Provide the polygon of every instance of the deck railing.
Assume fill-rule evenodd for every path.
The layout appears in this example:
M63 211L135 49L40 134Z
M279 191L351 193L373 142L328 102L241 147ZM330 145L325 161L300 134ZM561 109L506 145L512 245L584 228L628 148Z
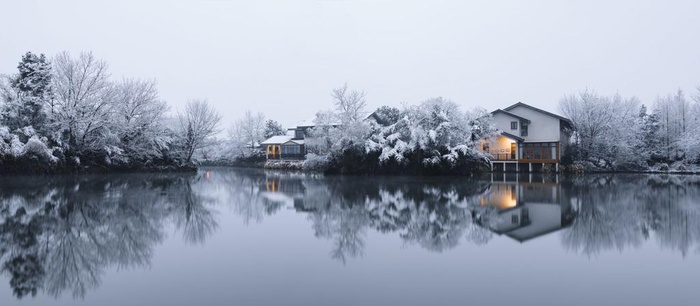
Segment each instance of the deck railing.
M491 160L496 161L517 161L517 159L513 157L511 153L490 153L491 157L492 157Z

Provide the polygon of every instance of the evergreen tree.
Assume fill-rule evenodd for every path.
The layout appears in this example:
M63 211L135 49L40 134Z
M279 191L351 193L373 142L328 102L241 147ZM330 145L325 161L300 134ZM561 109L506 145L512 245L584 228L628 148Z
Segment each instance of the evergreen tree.
M271 137L281 135L285 135L286 131L280 123L274 120L268 119L265 123L264 137L267 139Z
M388 126L393 124L397 122L401 119L401 112L398 108L386 106L382 106L375 111L372 116L373 116L379 125L384 126Z
M44 130L46 125L47 117L43 109L45 103L51 99L52 92L51 81L51 66L44 54L38 55L28 52L23 57L18 66L19 73L14 76L10 79L10 85L13 91L12 95L5 95L6 99L5 104L2 109L2 123L12 130L20 129L29 126L38 131Z
M660 124L658 115L654 113L651 114L647 113L647 108L642 104L639 115L640 129L639 134L640 138L640 155L644 157L650 165L658 162L665 161L665 155L662 151L663 143L660 133Z

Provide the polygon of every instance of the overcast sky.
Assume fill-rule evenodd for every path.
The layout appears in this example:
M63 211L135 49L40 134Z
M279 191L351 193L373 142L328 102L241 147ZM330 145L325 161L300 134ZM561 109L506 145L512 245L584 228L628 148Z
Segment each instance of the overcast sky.
M657 95L665 95L681 88L690 93L700 81L700 1L483 1L385 1L379 0L177 1L23 1L2 0L0 7L0 73L14 73L22 54L28 51L52 55L64 50L71 52L90 51L108 62L113 77L156 78L162 98L178 110L188 99L206 98L221 111L227 127L247 109L260 112L287 125L312 117L317 111L331 108L330 90L347 82L351 88L366 90L371 109L381 105L400 106L402 102L415 103L431 97L442 96L457 102L466 109L479 106L492 110L520 101L558 113L558 101L563 95L590 88L604 94L636 95L646 104L651 104Z

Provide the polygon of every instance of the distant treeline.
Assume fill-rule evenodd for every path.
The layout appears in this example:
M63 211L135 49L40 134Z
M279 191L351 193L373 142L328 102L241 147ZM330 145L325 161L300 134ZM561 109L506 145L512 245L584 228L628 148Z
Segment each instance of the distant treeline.
M334 110L317 112L314 122L316 127L310 130L305 140L307 153L303 168L310 171L338 174L414 174L422 175L469 174L488 170L489 156L481 152L480 143L482 139L498 135L488 111L481 109L463 112L456 103L440 97L429 99L416 105L407 105L401 108L383 106L370 113L365 111L366 97L365 92L350 90L346 85L331 91ZM560 99L560 111L572 120L571 143L564 145L565 149L561 162L565 171L581 172L590 171L697 171L700 158L700 87L692 99L687 99L682 91L658 98L650 110L635 97L627 98L617 95L607 97L588 90ZM280 125L271 119L264 124L264 115L247 112L245 117L237 121L230 131L230 141L220 146L224 160L264 160L264 155L252 145L274 135L285 134L284 130L275 129Z
M659 171L674 170L682 171L697 170L697 165L700 161L700 86L690 100L680 89L676 94L658 97L649 110L637 97L625 98L619 95L602 96L588 90L563 98L560 103L561 111L572 120L574 127L572 142L565 154L564 162L576 168L584 170L621 171L634 171L655 170Z
M482 108L463 112L457 103L440 97L428 99L416 105L399 108L384 106L371 113L366 111L366 94L362 91L351 90L345 85L333 90L331 94L335 109L317 112L314 122L315 127L306 132L305 143L307 154L303 166L304 170L332 174L399 174L422 175L464 175L488 170L488 156L481 151L480 143L482 139L496 135L489 113ZM265 120L264 115L247 112L245 116L236 122L229 130L229 142L221 142L217 152L209 152L213 160L229 160L230 164L237 165L253 160L257 161L264 160L264 153L254 146L269 137L286 133L275 120Z
M220 116L203 100L189 101L184 112L168 118L169 105L159 98L155 80L123 79L117 82L110 78L107 63L94 57L91 53L82 53L76 58L65 52L58 54L50 60L44 56L28 52L22 57L16 74L0 76L0 173L43 173L101 171L177 171L194 170L193 155L208 145L219 124Z

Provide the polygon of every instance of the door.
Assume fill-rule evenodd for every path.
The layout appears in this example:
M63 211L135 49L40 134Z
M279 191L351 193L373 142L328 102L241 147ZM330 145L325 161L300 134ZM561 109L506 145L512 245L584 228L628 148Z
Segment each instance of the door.
M511 143L511 147L510 149L511 155L511 159L514 160L516 159L517 150L516 147L516 143Z

